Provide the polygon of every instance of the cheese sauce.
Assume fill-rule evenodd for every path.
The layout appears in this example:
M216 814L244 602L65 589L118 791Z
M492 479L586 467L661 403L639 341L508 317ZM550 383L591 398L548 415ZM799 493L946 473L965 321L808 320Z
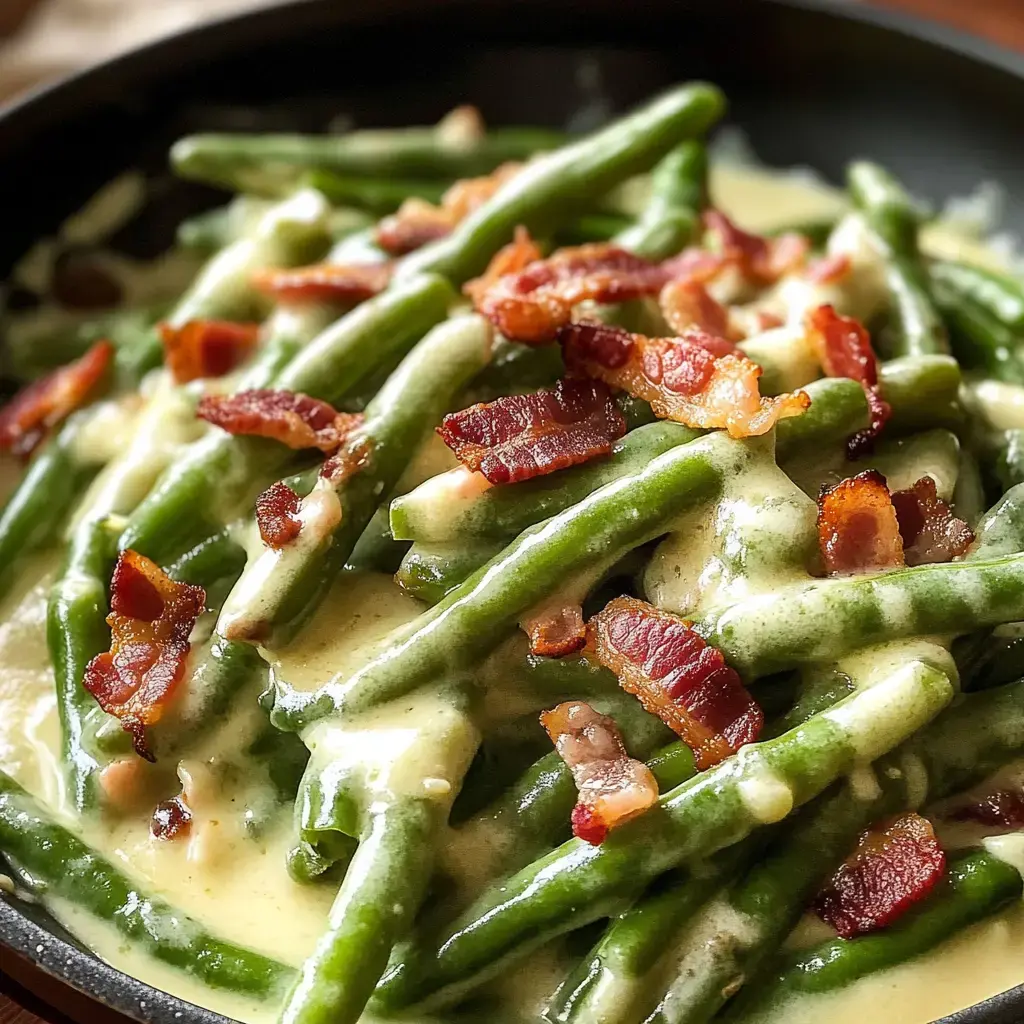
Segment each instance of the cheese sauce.
M182 766L195 790L197 828L186 842L159 842L149 834L149 808L139 808L113 820L79 820L67 811L59 766L56 704L45 639L46 596L57 563L53 556L40 556L28 563L20 584L0 607L0 766L45 803L60 819L141 884L224 937L298 967L325 928L334 892L330 884L299 885L291 880L284 865L293 830L290 812L271 815L255 833L243 827L238 789L218 783L219 751L235 751L251 733L254 720L242 713L227 723ZM768 592L802 578L801 559L813 536L815 504L776 467L768 443L763 458L751 459L748 470L727 482L723 501L687 518L658 548L645 577L649 593L664 606L690 615L718 601ZM773 1024L859 1024L870 1016L918 1024L965 1006L1024 981L1024 908L1017 906L953 939L927 957L873 976L841 992L781 1006L769 1017ZM313 689L335 673L359 666L422 607L385 576L364 572L345 572L300 638L274 655L274 665L297 688ZM719 204L752 231L842 214L845 205L838 194L808 178L718 166L711 186ZM212 990L140 952L113 929L64 900L50 900L49 910L103 959L145 982L250 1024L275 1021L278 1006ZM387 763L389 787L415 787L430 773L430 749L413 761L386 746L435 718L453 717L440 734L471 747L472 737L460 732L456 713L418 695L343 730L323 728L318 741ZM532 1020L565 971L567 961L547 948L504 973L491 992L505 1007L501 1020ZM859 653L843 669L864 686L909 652L905 644ZM407 488L453 465L447 449L429 440L403 482ZM939 229L929 229L926 240L932 251L994 261L982 246ZM768 780L744 796L768 821L786 813L788 793ZM486 829L474 840L463 830L462 865L445 865L472 881L488 858ZM933 473L943 494L953 489L950 466L920 456L906 473L910 482L922 471ZM508 713L520 699L512 685L495 687L492 712ZM923 660L944 661L945 647L927 637L910 645ZM862 310L875 302L868 255L866 285L854 304ZM16 467L0 458L0 495L13 484ZM791 315L815 298L804 295L779 298ZM509 658L499 649L484 671L500 672ZM792 375L805 374L805 354L794 353ZM1003 400L1003 419L1016 421L1019 411ZM780 563L798 567L780 577Z

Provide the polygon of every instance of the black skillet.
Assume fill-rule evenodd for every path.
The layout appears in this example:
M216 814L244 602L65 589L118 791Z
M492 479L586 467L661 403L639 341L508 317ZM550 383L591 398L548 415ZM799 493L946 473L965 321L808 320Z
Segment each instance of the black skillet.
M1024 150L1019 135L1024 102L1024 59L942 28L852 3L793 0L302 0L211 24L136 51L37 94L0 116L0 280L23 251L124 167L140 166L151 175L153 202L116 240L127 251L153 254L169 244L177 219L217 198L211 192L170 182L163 170L168 142L186 131L217 128L323 128L339 112L361 125L428 123L462 101L478 104L490 122L531 122L584 129L681 79L702 76L723 85L731 100L732 121L742 126L757 153L770 165L812 165L837 182L848 159L867 154L893 168L919 193L937 200L969 192L982 180L1001 182L1008 190L1002 224L1024 236ZM142 984L106 966L81 949L39 908L0 902L0 940L46 973L141 1022L205 1024L223 1019ZM945 1019L943 1024L1017 1024L1024 1019L1023 986Z

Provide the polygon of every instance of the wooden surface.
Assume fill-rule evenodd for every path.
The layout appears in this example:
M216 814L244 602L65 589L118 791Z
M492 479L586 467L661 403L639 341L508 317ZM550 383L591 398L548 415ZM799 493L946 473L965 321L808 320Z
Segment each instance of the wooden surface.
M893 7L916 14L935 18L1003 45L1024 51L1024 0L873 0L873 6ZM71 1013L80 998L66 990L58 993L60 986L50 978L32 976L23 969L17 970L9 954L0 952L0 1024L74 1024L71 1020L53 1006L59 1005ZM0 36L11 29L37 0L0 0ZM81 1024L93 1024L99 1017L91 1012L85 1015L74 1013ZM127 1020L105 1011L103 1020ZM13 978L16 973L21 984Z

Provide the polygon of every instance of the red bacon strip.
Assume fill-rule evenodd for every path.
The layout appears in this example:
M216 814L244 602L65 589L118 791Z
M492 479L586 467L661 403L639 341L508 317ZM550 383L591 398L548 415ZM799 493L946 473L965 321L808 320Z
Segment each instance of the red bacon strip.
M463 465L482 474L492 484L516 483L584 462L610 452L612 442L626 433L626 424L607 387L599 381L561 380L553 388L541 390L533 394L503 396L491 403L481 403L445 417L437 432Z
M579 792L578 801L572 813L573 832L579 839L598 846L612 829L641 814L658 800L658 785L647 766L628 756L619 730L614 720L597 712L585 702L568 701L540 715L541 722L573 777Z
M803 413L810 404L810 398L802 391L764 399L758 389L761 368L738 352L729 341L693 330L678 338L649 338L617 327L584 321L561 328L558 337L569 372L600 379L650 403L656 415L697 428L725 428L733 438L765 434L779 419Z
M865 391L870 415L870 426L852 436L847 443L848 453L851 458L868 452L891 415L891 407L882 398L878 374L878 360L873 350L869 333L860 322L853 318L840 316L831 305L823 305L808 313L806 323L812 342L816 347L823 370L829 377L847 377L860 383Z
M598 660L617 675L624 690L638 697L645 708L668 724L693 751L699 769L709 768L759 736L765 718L761 709L742 684L736 672L725 663L724 656L696 633L688 622L635 598L618 597L588 623L588 649L594 649Z
M934 480L928 475L918 480L911 489L892 493L892 502L898 519L906 564L912 566L928 563L947 562L964 554L974 541L974 535L967 523L954 516L946 502L938 497Z
M576 652L583 648L586 640L586 629L581 606L574 604L552 610L548 610L522 622L522 626L529 639L529 649L532 654L548 657L563 657Z
M393 270L392 263L342 265L320 264L291 269L271 269L258 271L252 278L254 286L261 291L272 296L280 302L292 304L327 303L353 305L374 297L388 286Z
M206 600L203 588L173 581L155 563L133 551L121 552L111 580L111 612L107 619L112 631L111 651L95 656L86 668L82 684L105 711L119 719L132 738L135 751L146 760L155 760L146 745L145 729L159 722L183 678L190 648L189 637Z
M952 811L949 816L952 820L976 822L983 825L1015 830L1024 828L1024 791L1019 788L999 790L988 794L980 799L959 807Z
M255 516L261 538L266 545L275 550L280 550L297 537L301 529L301 522L297 517L301 501L300 496L284 483L279 481L260 494L255 502Z
M475 305L479 305L488 291L504 276L518 273L534 262L542 259L542 252L524 227L518 226L515 231L513 241L500 249L490 261L482 276L468 281L463 287L463 291Z
M259 333L259 324L209 320L192 320L177 328L163 322L158 326L165 353L165 361L176 383L186 383L195 379L224 376L241 364L255 346Z
M518 272L504 275L485 291L477 288L476 307L506 338L528 344L544 344L554 340L560 328L569 324L573 307L585 300L604 302L621 302L649 295L657 295L673 274L670 264L654 264L611 243L596 243L560 250L547 259L534 261Z
M283 390L254 389L223 396L207 395L200 400L197 411L199 417L233 434L258 436L276 440L294 449L315 448L328 452L336 450L363 419L362 415L338 412L329 404L302 394Z
M889 926L929 893L944 875L946 858L929 821L916 813L906 813L884 827L868 831L860 837L857 848L838 870L819 895L815 905L816 912L845 939Z
M904 552L899 523L884 477L875 470L868 470L830 487L823 488L818 500L817 524L820 549L826 570L829 574L868 572L898 567L904 565Z
M775 238L766 238L749 233L741 229L719 210L709 209L702 215L705 229L717 240L719 253L739 267L744 276L761 284L768 284L797 269L805 263L811 245L806 237L790 232Z
M418 197L407 199L395 214L383 219L376 230L376 243L390 255L401 256L447 235L468 215L493 196L498 189L518 173L522 166L517 163L506 163L487 176L456 181L444 194L438 207Z
M689 330L695 329L724 339L732 336L728 310L711 296L704 285L698 281L682 278L667 283L659 295L659 305L664 316L671 329L680 335Z
M83 404L105 375L114 355L114 346L108 341L99 341L77 360L28 385L16 394L0 411L0 451L8 451L21 458L27 458L44 438L47 432Z
M822 257L809 262L804 275L807 280L817 284L828 284L837 283L847 278L852 271L852 263L850 258L845 252Z

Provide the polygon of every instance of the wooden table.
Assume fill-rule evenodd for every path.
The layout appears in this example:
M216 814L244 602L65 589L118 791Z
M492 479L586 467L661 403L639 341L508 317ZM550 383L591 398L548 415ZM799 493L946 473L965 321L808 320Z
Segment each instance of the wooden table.
M1024 0L877 0L874 6L886 6L937 19L1005 46L1024 50ZM21 966L16 972L12 962L4 962L0 971L0 1024L75 1024L70 1018L51 1006L59 1005L83 1024L98 1024L99 1016L93 1008L85 1015L75 1011L81 1004L76 994L67 990L54 997L56 982L48 978L34 977ZM0 0L0 36L11 29L37 0ZM106 1011L101 1015L108 1024L129 1024L128 1019ZM28 990L45 994L45 1000ZM21 984L12 977L17 972Z

